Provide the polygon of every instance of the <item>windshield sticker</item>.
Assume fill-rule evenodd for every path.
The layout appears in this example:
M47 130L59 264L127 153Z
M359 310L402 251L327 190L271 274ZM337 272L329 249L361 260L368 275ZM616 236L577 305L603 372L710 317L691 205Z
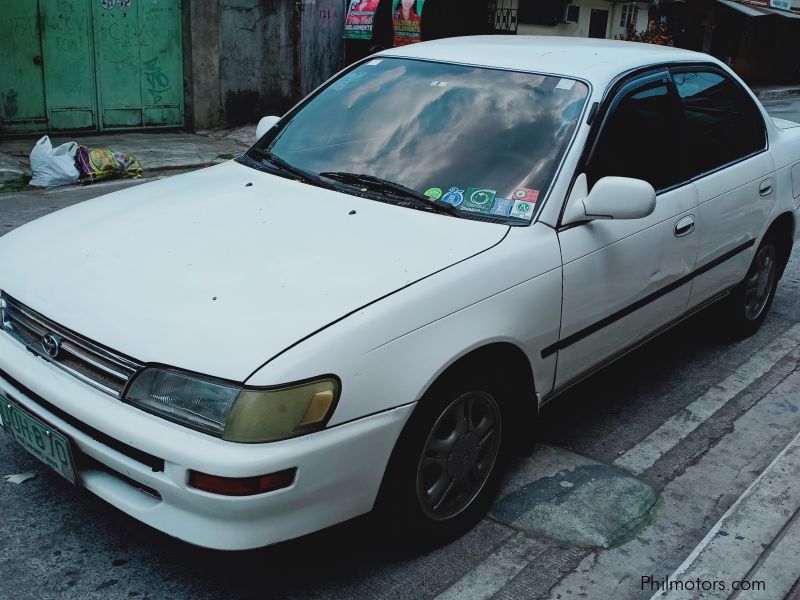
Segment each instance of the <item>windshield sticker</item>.
M493 206L496 194L495 190L490 190L478 188L468 188L461 209L469 212L490 213Z
M348 39L364 39L368 40L372 39L374 18L380 0L351 0L345 21L343 38Z
M562 77L556 86L556 89L559 89L568 91L572 90L576 82L575 80L563 78Z
M456 187L452 187L442 196L441 200L456 207L461 205L464 199L464 190Z
M443 190L438 187L431 187L424 192L424 195L433 199L438 200L442 198L443 194Z
M514 201L514 204L509 215L512 217L529 220L532 219L535 204L531 202L521 201Z
M433 80L430 85L436 87L444 87L448 85L448 81L443 81Z
M496 198L492 207L490 214L494 215L503 216L509 216L513 206L514 201L510 199L500 198Z
M366 63L367 66L375 66L381 63L382 61L382 59L373 59Z
M538 199L539 191L534 189L524 188L516 188L511 196L512 200L521 201L532 203L536 203Z

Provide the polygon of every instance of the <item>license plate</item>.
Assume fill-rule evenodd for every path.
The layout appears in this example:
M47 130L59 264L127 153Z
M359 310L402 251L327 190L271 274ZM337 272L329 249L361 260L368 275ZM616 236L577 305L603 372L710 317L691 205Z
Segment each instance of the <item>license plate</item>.
M8 435L29 452L73 484L77 484L77 477L69 439L49 425L32 415L4 396L0 395L0 422Z

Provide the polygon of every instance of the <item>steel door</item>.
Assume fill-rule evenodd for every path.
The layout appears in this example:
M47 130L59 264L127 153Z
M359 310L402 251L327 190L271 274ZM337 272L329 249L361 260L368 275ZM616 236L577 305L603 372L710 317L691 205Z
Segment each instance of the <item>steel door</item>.
M100 129L162 126L179 126L183 124L182 107L183 95L180 5L178 0L97 0L93 2L95 54L98 104L100 108Z
M39 0L41 23L46 101L49 126L51 130L95 129L96 125L95 115L96 109L93 69L93 51L90 14L88 0Z
M15 132L37 131L46 128L47 121L44 98L44 89L38 8L35 2L28 0L13 0L4 4L0 16L0 98L0 131Z

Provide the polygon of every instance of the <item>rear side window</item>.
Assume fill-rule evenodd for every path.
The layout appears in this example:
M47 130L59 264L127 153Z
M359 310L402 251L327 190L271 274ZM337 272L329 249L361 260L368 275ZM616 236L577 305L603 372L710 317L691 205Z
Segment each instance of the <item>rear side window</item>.
M691 177L713 170L761 151L766 147L766 134L761 113L748 95L731 79L716 71L706 70L688 70L680 69L672 73L683 111L684 133L688 155L687 162Z
M587 167L588 182L591 187L600 179L607 176L616 176L636 178L649 182L657 190L663 190L680 183L686 179L681 168L681 142L676 120L676 104L666 81L660 80L635 89L623 96L605 122Z

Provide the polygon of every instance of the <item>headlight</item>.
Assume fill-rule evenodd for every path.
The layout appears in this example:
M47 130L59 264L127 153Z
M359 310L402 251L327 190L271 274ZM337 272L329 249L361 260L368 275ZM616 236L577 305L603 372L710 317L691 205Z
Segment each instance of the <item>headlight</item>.
M331 377L282 388L260 390L247 388L221 380L206 378L168 368L149 368L142 371L133 381L125 397L126 402L146 411L192 428L230 441L257 443L289 438L319 430L325 425L339 396L339 382Z

